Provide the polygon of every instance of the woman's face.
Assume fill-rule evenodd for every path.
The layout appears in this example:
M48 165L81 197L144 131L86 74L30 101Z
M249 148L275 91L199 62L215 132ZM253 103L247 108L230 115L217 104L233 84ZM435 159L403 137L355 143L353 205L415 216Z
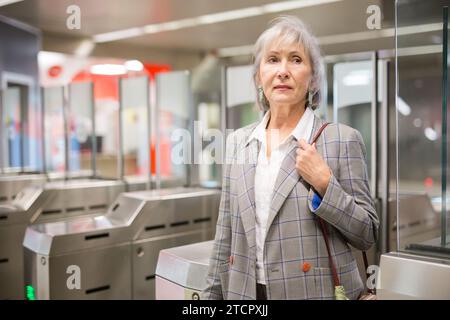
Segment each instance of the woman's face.
M279 104L296 105L304 104L312 75L312 70L310 60L302 46L297 44L281 45L272 43L263 54L259 69L259 83L262 87L266 97L270 103L271 107L275 107Z

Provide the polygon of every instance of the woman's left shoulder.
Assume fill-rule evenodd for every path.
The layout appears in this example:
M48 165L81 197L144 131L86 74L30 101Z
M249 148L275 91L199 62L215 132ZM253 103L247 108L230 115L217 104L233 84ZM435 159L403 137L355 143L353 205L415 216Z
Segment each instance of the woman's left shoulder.
M352 141L356 140L358 141L362 141L362 137L359 131L356 129L350 126L340 123L329 123L326 129L328 134L331 134L339 138L339 140L344 141Z

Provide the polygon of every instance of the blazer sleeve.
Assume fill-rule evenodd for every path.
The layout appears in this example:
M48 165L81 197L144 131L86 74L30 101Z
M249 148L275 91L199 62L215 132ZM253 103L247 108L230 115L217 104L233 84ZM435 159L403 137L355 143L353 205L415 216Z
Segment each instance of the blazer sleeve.
M230 171L234 153L235 138L232 133L227 140L226 159L223 167L224 169L222 184L222 190L215 236L212 253L211 254L208 272L206 280L207 286L202 292L201 298L206 300L209 299L213 300L215 299L219 300L223 298L220 277L220 267L227 263L231 252L231 228L230 205Z
M318 208L314 210L311 203L314 193L313 189L310 190L308 203L311 211L319 216L339 230L349 243L356 248L362 250L367 250L376 242L378 233L379 221L371 196L368 179L367 168L365 160L366 152L365 146L360 133L356 130L352 128L349 138L345 143L341 144L340 148L346 148L345 153L339 156L339 178L333 172L326 192Z

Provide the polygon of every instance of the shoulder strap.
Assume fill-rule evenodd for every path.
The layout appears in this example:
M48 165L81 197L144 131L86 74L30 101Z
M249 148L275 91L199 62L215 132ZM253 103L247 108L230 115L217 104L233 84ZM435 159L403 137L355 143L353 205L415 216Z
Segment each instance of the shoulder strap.
M316 133L314 137L311 142L311 144L316 142L321 134L322 132L329 123L324 123L319 129Z
M340 281L337 272L336 267L332 258L329 245L328 235L327 231L327 227L324 220L320 218L318 218L322 231L323 236L325 241L330 267L332 272L333 280L335 287L340 285Z
M332 258L330 249L328 236L327 227L324 220L320 218L318 218L322 231L322 232L325 242L328 255L329 262L332 273L333 281L335 286L340 286L340 281L337 272L336 267ZM321 127L317 132L313 139L312 138L311 144L316 142L323 131L329 123L324 123Z
M318 217L319 221L322 231L322 232L325 242L328 255L330 267L332 272L333 281L335 286L340 286L340 282L335 264L332 258L330 249L329 242L327 227L325 222L322 218ZM317 141L320 135L329 123L324 123L319 130L318 130L311 143L313 143ZM366 278L370 277L367 273L368 267L368 263L367 256L365 251L362 251L366 275Z

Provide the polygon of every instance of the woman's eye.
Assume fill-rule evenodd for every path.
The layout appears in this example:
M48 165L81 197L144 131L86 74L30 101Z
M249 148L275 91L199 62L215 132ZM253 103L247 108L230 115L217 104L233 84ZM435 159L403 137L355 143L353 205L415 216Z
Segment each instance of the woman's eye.
M294 57L293 60L294 63L301 63L302 61L302 59L298 57Z
M269 57L268 60L269 63L272 63L277 62L278 59L275 57Z

